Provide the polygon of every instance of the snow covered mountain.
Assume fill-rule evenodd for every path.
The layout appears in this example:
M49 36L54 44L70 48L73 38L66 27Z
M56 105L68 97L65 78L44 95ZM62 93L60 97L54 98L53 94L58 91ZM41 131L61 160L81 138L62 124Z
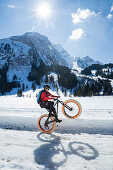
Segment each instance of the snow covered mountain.
M1 67L5 64L3 63L8 63L9 67L17 69L17 66L29 66L33 63L34 63L38 66L40 63L40 61L42 61L47 65L56 64L65 66L69 66L69 65L67 61L69 60L65 58L68 56L63 56L63 53L60 53L49 40L47 37L40 34L36 32L29 32L19 36L14 36L0 40L0 67Z
M101 62L93 60L93 59L88 56L81 58L79 57L75 58L75 62L79 68L84 69L87 67L92 65L93 64L103 64Z
M75 62L71 56L70 56L67 51L58 44L56 45L52 44L47 37L38 33L30 32L20 36L14 36L0 40L0 91L1 95L12 92L10 93L16 94L20 88L23 91L28 91L32 89L37 85L36 89L42 87L45 82L50 83L53 88L59 89L66 94L66 89L71 89L73 94L77 96L82 96L100 94L101 90L104 94L108 95L112 94L112 89L111 84L113 87L113 81L109 80L103 80L106 79L113 79L113 71L112 73L113 67L111 66L102 67L104 66L97 66L101 69L91 67L95 67L91 64L100 64L100 62L92 60L89 56L82 58L76 58ZM94 91L95 83L98 88ZM101 79L98 80L98 75ZM108 88L109 85L109 91L106 91ZM66 65L68 67L62 67ZM87 70L83 69L87 67ZM103 83L105 85L103 88ZM82 89L80 88L82 84ZM88 89L90 85L90 90ZM50 65L55 65L53 66Z
M23 66L31 66L32 63L34 63L38 66L42 60L46 65L56 64L64 66L69 66L67 67L72 68L80 71L80 70L85 68L93 64L102 64L98 61L95 61L91 58L87 56L83 58L77 57L74 62L74 59L69 54L61 45L57 44L52 44L47 37L40 34L36 32L28 32L24 34L19 36L13 36L9 38L1 39L0 42L0 68L2 68L5 63L8 63L10 69L11 68L16 69Z
M67 62L69 67L72 68L73 66L73 57L69 55L69 53L59 44L54 44L55 49L58 50L58 51L66 61Z

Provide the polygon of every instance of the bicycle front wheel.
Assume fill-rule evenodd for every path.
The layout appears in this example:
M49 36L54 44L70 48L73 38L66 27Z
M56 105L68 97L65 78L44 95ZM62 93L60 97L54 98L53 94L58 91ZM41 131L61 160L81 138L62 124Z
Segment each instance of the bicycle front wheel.
M55 123L53 118L51 117L49 117L48 122L51 122L49 124L45 124L46 121L48 117L48 115L43 115L39 117L38 122L38 128L44 133L50 133L54 130L55 126Z
M67 101L66 101L62 107L62 111L65 116L69 118L74 119L78 117L78 115L79 117L82 111L82 108L79 102L75 100L69 100Z

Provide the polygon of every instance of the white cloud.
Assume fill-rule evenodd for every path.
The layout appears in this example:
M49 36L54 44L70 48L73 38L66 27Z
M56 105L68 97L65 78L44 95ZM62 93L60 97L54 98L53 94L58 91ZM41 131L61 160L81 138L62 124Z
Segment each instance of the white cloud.
M112 18L112 14L107 14L109 15L105 18L110 19Z
M113 10L113 6L112 4L110 11L111 13Z
M13 8L14 10L15 6L13 5L8 5L8 8Z
M72 35L68 37L70 38L68 39L76 40L80 39L82 36L84 32L82 28L77 28L79 29L76 29L72 31Z
M73 21L72 19L73 23L77 24L75 23L79 23L83 22L88 18L92 16L96 16L101 13L96 14L93 10L93 12L88 9L84 9L86 10L78 8L77 12L76 13L72 13L72 17Z

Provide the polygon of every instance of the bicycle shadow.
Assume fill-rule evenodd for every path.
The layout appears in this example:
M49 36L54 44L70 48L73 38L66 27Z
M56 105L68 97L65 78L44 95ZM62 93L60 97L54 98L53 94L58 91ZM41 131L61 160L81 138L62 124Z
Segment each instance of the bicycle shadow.
M69 148L69 150L67 152L64 148L65 144L63 147L62 141L61 143L62 138L52 134L43 134L41 133L37 135L38 140L40 140L43 144L38 148L34 150L34 156L35 162L39 164L44 166L44 169L49 168L47 169L52 169L56 170L65 163L66 163L67 159L68 156L73 154L74 155L79 156L84 159L87 160L97 159L95 158L99 156L99 155L98 151L92 146L87 143L79 142L69 142L68 146ZM44 143L45 142L45 145ZM76 157L75 158L76 160Z
M92 146L90 144L81 142L70 142L68 146L69 147L71 152L74 154L76 154L76 155L81 157L85 159L85 160L89 160L96 159L96 157L100 156L99 155L98 151ZM74 145L76 146L73 146Z
M45 134L39 133L37 137L40 141L45 142L47 143L41 145L40 147L35 150L34 151L34 156L35 162L36 162L41 165L44 165L45 166L44 169L48 168L52 170L53 169L55 170L56 169L65 163L67 158L67 155L64 154L65 152L64 148L60 140L61 140L60 137L54 136L56 135L50 134L48 134L48 136L50 135L51 139L47 140L46 138L45 140L39 136L43 135ZM59 157L60 154L60 159Z

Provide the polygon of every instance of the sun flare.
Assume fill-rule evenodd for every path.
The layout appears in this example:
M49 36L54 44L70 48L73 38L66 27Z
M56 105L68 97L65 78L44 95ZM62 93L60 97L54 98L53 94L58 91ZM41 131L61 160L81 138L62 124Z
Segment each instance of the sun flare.
M43 2L40 4L39 5L35 11L36 12L36 16L37 16L41 19L47 19L51 16L52 12L52 8L50 4L46 2Z

